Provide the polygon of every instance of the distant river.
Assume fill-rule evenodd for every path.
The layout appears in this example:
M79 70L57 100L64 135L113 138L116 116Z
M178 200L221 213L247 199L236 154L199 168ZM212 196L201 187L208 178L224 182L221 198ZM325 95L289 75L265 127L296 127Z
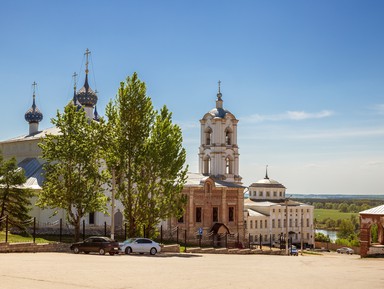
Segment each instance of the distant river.
M331 241L331 242L335 242L335 241L337 238L337 231L328 230L316 229L316 233L321 233L325 235L326 236L328 235Z

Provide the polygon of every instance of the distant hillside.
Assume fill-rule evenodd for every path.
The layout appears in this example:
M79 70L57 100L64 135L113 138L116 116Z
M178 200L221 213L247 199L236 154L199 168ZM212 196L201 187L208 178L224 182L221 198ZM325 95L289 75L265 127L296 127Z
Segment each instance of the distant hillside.
M293 194L292 193L291 198L296 199L305 199L332 200L382 200L384 201L384 195L352 195L332 194Z

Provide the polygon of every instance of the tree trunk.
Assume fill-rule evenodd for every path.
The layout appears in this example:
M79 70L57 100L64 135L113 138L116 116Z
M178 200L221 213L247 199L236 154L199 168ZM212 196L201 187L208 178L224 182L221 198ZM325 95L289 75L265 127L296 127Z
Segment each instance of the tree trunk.
M75 233L74 231L74 236L75 242L79 242L80 238L80 218L78 218L75 223L74 225Z

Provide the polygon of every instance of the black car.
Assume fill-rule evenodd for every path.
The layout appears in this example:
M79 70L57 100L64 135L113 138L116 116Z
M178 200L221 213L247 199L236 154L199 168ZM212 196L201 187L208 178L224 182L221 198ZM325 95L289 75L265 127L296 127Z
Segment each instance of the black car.
M101 255L105 255L105 253L109 253L111 255L118 254L119 252L119 243L107 237L105 237L94 236L86 239L84 241L75 243L70 246L70 249L76 254L83 252L87 254L90 252L97 252Z

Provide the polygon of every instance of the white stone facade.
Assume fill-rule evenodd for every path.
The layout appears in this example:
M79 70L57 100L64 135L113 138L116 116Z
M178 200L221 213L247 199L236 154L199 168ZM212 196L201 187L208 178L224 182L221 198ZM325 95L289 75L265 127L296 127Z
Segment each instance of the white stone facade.
M284 238L288 235L292 239L292 243L300 245L301 244L312 246L314 243L314 225L313 220L314 210L313 206L286 199L285 192L286 188L281 184L274 180L268 178L268 175L263 179L249 186L249 198L244 201L244 213L246 228L246 233L251 244L276 245L280 242L280 237Z

